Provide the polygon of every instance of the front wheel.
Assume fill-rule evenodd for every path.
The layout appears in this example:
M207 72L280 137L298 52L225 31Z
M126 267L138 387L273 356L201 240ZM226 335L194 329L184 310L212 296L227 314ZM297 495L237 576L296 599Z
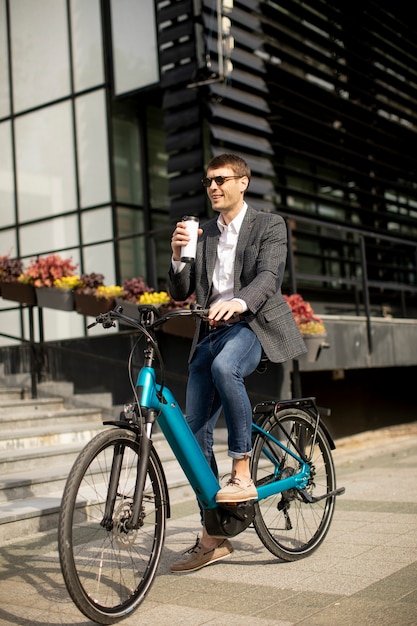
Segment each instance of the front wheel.
M333 491L336 487L335 471L329 442L320 425L316 430L316 421L308 412L294 408L285 408L275 414L270 414L261 425L267 434L259 433L255 439L251 461L252 478L257 486L284 478L299 472L299 463L294 457L268 438L268 434L283 444L294 454L307 460L310 470L310 477L305 490L309 496L319 496ZM261 541L272 554L286 561L295 561L308 556L316 550L323 541L329 529L335 506L335 495L318 501L307 503L298 490L294 488L277 494L255 503L255 511L254 526Z
M58 530L58 545L62 572L69 594L78 608L86 617L100 624L112 624L126 617L139 606L152 585L159 562L164 541L167 511L167 496L164 478L158 457L152 447L149 458L144 493L138 526L130 530L128 523L132 509L138 463L139 445L136 437L131 431L115 428L101 432L86 446L77 459L70 473L63 493ZM116 499L112 508L112 518L104 522L104 512L113 460L122 458L117 479Z

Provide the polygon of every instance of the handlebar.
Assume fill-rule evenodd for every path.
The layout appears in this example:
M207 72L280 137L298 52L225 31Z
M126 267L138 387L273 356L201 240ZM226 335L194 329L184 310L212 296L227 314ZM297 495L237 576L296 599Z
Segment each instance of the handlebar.
M136 319L123 313L123 306L119 305L114 309L108 312L100 314L95 321L86 327L89 329L100 323L105 328L115 327L115 320L120 320L125 322L129 325L138 328L145 328L148 330L153 330L160 326L170 319L176 317L186 317L193 316L208 320L208 315L209 309L203 309L198 305L192 305L186 309L174 309L169 311L162 316L157 308L152 305L142 305L138 304L138 318Z

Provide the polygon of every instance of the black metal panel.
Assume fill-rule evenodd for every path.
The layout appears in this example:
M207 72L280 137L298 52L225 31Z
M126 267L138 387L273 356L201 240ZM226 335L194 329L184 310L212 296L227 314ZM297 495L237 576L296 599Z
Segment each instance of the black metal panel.
M200 193L192 196L188 196L173 198L171 204L171 217L178 219L186 214L190 214L198 216L202 218L206 217L207 213L207 198L205 193L202 190Z
M223 126L211 124L210 127L211 134L214 141L214 145L219 144L225 147L221 152L233 150L241 153L241 150L250 151L252 150L256 154L262 153L266 155L273 155L273 150L269 141L261 137L257 136L241 131L236 130Z
M182 44L176 44L168 48L161 50L159 55L160 61L161 66L166 66L170 64L178 62L178 59L186 58L195 56L195 46L193 41L190 40Z
M200 115L199 108L196 106L183 109L175 110L169 113L166 113L164 119L164 128L169 132L174 132L181 128L189 128L190 125L195 125L199 123Z
M167 144L167 151L177 153L178 151L183 150L193 149L197 146L201 145L201 130L197 127L195 128L191 128L179 133L171 134L168 135Z
M197 66L195 63L189 63L182 66L180 65L176 66L170 71L164 74L161 78L160 84L162 88L167 89L173 88L179 85L183 85L183 89L192 80L196 70Z
M202 174L197 172L188 174L184 174L184 173L180 176L169 179L169 189L170 195L174 196L194 194L196 190L197 191L201 189L201 180Z
M258 114L256 115L237 110L217 103L211 103L208 105L211 114L211 118L213 121L218 120L223 124L229 124L234 127L236 126L245 128L247 132L251 132L251 130L256 129L256 132L265 135L271 134L271 128L268 120Z
M162 104L164 110L174 109L177 107L183 107L190 104L190 103L194 104L197 100L197 96L194 90L190 89L183 89L179 90L164 90Z
M270 112L270 109L265 99L259 96L244 90L237 88L232 85L226 85L223 83L212 84L210 88L211 94L216 97L216 101L226 103L230 106L234 106L239 110L246 109L255 110L265 114Z
M235 151L254 161L258 176L250 187L249 196L270 196L273 190L270 180L275 173L269 159L273 151L267 138L272 132L266 116L270 109L265 99L268 90L263 76L266 72L263 61L262 16L258 9L259 1L235 2L231 11L225 9L225 15L230 19L234 45L231 50L232 73L225 81L218 74L221 66L228 68L227 57L220 64L218 34L217 3L203 1L202 14L193 16L190 11L181 7L181 15L175 12L176 3L168 1L170 19L163 21L164 15L162 11L158 20L164 27L160 38L161 50L161 65L165 65L161 82L162 89L169 87L169 95L162 100L165 112L165 127L168 132L167 149L169 153L168 170L180 174L170 181L169 189L171 196L171 216L177 215L177 205L184 206L184 202L192 203L192 182L201 178L205 165L204 160L218 152ZM195 101L183 94L188 91L195 92ZM185 42L179 44L178 33L184 33ZM190 53L190 42L195 44L195 56ZM201 67L202 59L207 61L207 67ZM202 133L205 126L209 131L208 135ZM203 136L210 141L204 146ZM199 143L201 150L197 152L196 147ZM268 198L268 211L271 204ZM194 35L190 35L193 27Z
M173 25L167 28L160 30L158 38L160 44L164 44L178 41L184 38L193 37L193 24L191 20L183 20L185 21L180 21Z
M193 0L176 0L170 3L164 3L158 7L157 20L159 24L169 22L176 19L181 16L191 14L193 10Z
M200 146L200 148L190 151L184 153L180 153L172 155L169 160L168 169L168 173L187 171L193 170L196 168L198 168L203 161L203 155L202 151ZM201 178L204 173L202 168L201 173Z

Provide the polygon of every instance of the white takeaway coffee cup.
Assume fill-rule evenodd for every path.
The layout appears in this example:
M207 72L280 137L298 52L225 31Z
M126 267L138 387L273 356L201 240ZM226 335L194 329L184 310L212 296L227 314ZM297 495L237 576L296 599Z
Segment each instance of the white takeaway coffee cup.
M195 216L183 216L182 221L186 224L187 230L190 235L190 241L182 248L182 252L181 261L187 263L194 262L196 254L197 241L198 237L199 219Z

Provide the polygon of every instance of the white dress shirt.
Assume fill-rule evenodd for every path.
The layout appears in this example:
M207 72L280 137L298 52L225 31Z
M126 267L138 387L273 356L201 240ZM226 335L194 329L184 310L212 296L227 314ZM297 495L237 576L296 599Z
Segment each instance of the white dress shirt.
M232 300L238 301L242 307L242 312L247 311L247 304L241 299L233 297L234 279L234 267L237 243L240 229L247 210L247 203L244 202L243 207L239 214L227 225L224 223L221 214L218 218L217 223L220 233L217 250L217 257L213 277L212 290L209 301L210 306L217 302ZM172 260L172 266L175 273L181 271L184 267L186 263Z
M247 210L247 203L244 202L243 207L239 214L227 225L224 224L221 214L218 218L217 223L220 233L217 250L217 257L213 277L212 291L209 302L210 305L222 301L235 300L241 303L243 308L242 312L247 311L247 304L242 300L234 297L234 267L237 243L240 229Z

